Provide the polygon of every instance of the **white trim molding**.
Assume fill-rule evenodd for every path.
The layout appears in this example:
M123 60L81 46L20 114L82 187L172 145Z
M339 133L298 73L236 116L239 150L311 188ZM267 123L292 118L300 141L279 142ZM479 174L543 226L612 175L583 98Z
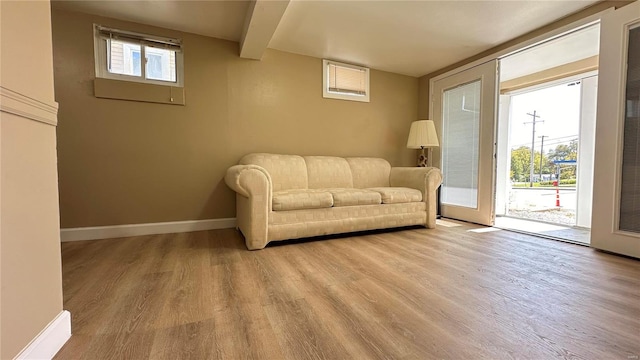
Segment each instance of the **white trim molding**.
M71 336L71 315L69 311L64 310L57 315L55 319L50 322L15 358L16 360L29 359L52 359L56 354L68 340Z
M221 219L195 220L187 221L136 224L105 226L61 229L61 242L116 238L160 234L177 233L208 230L230 228L236 227L236 218L223 218Z
M58 104L56 103L48 104L21 94L7 88L0 86L0 111L9 113L57 127L57 122Z

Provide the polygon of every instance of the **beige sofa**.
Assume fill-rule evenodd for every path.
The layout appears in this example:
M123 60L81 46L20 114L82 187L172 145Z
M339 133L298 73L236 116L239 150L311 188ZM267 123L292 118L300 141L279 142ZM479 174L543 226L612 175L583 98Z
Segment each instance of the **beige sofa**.
M247 155L240 160L240 164L228 169L225 179L226 184L236 192L237 214L238 227L244 235L247 248L251 250L264 248L270 241L284 240L339 233L415 225L421 225L431 228L435 228L436 210L436 191L442 181L441 172L436 168L402 167L391 167L386 160L378 158L346 158L322 156L303 156L256 153Z

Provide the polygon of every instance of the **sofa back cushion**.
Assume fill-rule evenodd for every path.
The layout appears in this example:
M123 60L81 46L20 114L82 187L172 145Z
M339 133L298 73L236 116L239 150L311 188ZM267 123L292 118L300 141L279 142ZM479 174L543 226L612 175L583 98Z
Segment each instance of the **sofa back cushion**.
M307 168L305 164L305 160L300 156L294 155L284 155L261 153L247 154L240 160L239 164L244 165L253 164L263 167L269 174L272 180L273 192L277 191L295 189L307 189L308 185Z
M386 160L379 158L365 158L354 157L350 158L345 158L350 167L353 180L353 187L362 189L366 188L381 187L386 187L390 186L390 180L389 180L391 168L390 164Z
M351 170L349 165L345 158L325 156L305 156L304 159L306 163L308 182L309 189L344 188L353 188L353 182Z

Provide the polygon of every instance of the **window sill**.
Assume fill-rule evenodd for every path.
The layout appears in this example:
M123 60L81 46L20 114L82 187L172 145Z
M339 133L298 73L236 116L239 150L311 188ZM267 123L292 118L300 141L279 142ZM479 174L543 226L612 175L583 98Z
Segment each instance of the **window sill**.
M95 78L94 83L94 91L95 97L100 98L145 102L166 104L175 105L185 105L184 88L175 86L159 85L127 81L102 78Z
M332 99L345 100L349 101L364 102L368 103L370 100L369 94L362 96L346 94L331 92L325 90L323 93L323 98Z

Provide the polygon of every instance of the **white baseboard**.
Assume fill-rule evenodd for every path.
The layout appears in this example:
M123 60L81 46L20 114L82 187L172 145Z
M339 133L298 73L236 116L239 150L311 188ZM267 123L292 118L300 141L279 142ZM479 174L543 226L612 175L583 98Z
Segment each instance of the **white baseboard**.
M137 236L159 234L176 233L217 229L232 228L236 226L236 218L224 218L222 219L216 219L185 221L156 223L135 224L108 226L61 229L61 242L115 238Z
M36 360L52 359L56 354L68 340L71 336L71 315L69 311L64 310L59 314L45 328L13 359L18 360Z

